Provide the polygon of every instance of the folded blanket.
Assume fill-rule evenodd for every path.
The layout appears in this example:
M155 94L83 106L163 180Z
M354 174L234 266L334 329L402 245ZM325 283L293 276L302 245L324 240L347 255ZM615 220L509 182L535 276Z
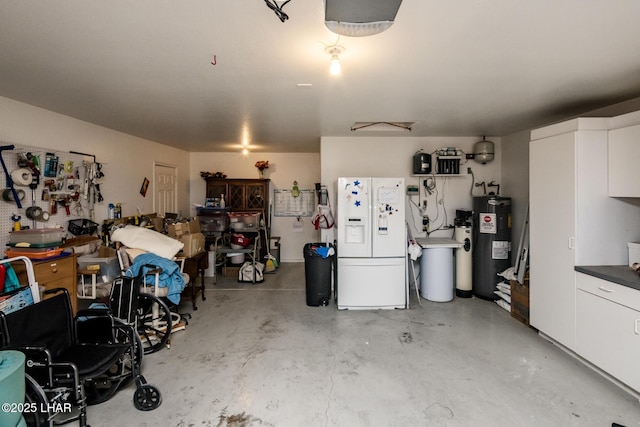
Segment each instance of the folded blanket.
M158 232L141 227L128 225L123 228L115 229L112 234L111 240L115 242L120 242L130 248L136 248L155 253L155 254L168 259L172 259L184 246L182 242Z
M179 304L181 293L185 287L185 282L180 270L179 265L175 262L166 258L150 253L145 253L137 256L133 261L132 266L124 273L130 277L136 277L154 268L161 268L162 272L160 274L158 287L168 287L168 291L167 298L174 304ZM145 282L150 285L155 285L155 277L151 275L146 277Z

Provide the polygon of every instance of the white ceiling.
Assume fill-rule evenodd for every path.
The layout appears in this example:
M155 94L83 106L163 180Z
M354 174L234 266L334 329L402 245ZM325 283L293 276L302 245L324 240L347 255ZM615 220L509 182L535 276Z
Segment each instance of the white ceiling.
M339 43L347 49L341 56L343 74L337 78L328 74L329 58L324 48L339 39L324 26L324 0L292 0L283 7L290 19L282 23L262 0L0 0L0 95L123 132L192 151L236 151L245 137L255 152L318 152L320 136L349 136L355 121L391 121L416 122L409 136L505 135L556 121L601 107L640 96L640 0L404 0L390 31L364 38L341 37Z

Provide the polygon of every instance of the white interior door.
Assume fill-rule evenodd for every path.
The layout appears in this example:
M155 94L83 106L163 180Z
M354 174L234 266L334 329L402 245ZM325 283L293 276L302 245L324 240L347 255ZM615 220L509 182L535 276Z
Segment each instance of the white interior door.
M156 164L154 166L154 211L160 216L164 216L166 212L177 213L177 167L168 165Z

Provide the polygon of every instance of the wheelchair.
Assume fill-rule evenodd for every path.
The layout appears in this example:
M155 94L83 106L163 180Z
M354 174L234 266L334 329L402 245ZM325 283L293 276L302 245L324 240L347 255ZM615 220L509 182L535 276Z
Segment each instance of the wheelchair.
M28 426L52 426L77 420L80 427L87 426L87 406L106 401L117 391L134 379L136 384L133 400L135 408L145 411L156 409L161 403L161 394L157 388L147 383L140 371L143 354L141 342L135 329L121 319L116 318L108 309L94 309L82 310L73 318L69 294L65 289L46 290L44 300L7 314L0 312L0 349L13 349L22 351L26 357L26 393L25 402L35 409L23 413Z
M118 243L116 251L121 271L123 277L133 277L139 288L137 300L136 318L131 318L128 314L132 312L130 308L120 311L123 302L112 298L110 302L111 308L116 307L116 311L121 312L120 318L127 318L128 324L135 324L142 341L145 354L153 353L165 347L170 348L170 334L176 331L178 327L187 325L191 315L190 313L177 313L178 306L167 299L168 288L161 283L168 278L163 277L163 268L153 264L145 264L140 266L139 270L135 274L132 268L133 261L127 252L132 249ZM187 285L190 280L189 275L183 272L185 259L177 256L174 260L179 269L179 274ZM127 302L123 305L127 308Z
M109 309L119 321L132 327L137 331L137 338L139 339L141 351L145 354L153 353L169 345L169 341L172 330L173 314L166 303L159 297L152 293L142 292L144 276L132 277L122 276L114 280L109 300Z

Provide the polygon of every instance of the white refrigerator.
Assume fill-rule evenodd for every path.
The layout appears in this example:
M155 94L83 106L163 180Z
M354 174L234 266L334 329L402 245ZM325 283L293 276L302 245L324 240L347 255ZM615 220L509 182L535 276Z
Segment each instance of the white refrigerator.
M338 179L336 224L338 229L337 244L337 281L336 292L338 309L391 309L407 307L407 244L405 220L405 187L404 178L343 177Z

